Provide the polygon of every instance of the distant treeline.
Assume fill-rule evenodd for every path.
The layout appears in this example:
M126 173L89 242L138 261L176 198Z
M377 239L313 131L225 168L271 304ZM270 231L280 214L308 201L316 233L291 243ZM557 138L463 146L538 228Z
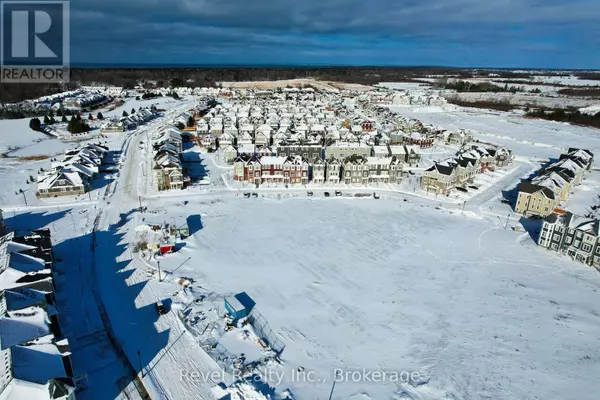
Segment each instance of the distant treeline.
M593 115L582 113L576 110L574 111L566 111L562 109L548 109L540 108L542 109L528 110L525 115L530 118L537 118L555 121L571 123L572 124L600 128L600 112Z
M0 84L0 103L17 102L76 88L80 85L111 85L132 88L141 83L147 88L172 86L213 87L222 81L266 81L305 78L372 85L382 82L414 82L425 83L419 79L433 75L442 76L452 76L462 79L476 77L485 72L485 77L490 71L449 68L441 67L320 67L310 68L306 67L240 68L120 68L72 69L69 85L46 84ZM529 76L508 71L494 71L501 77L508 78Z
M557 92L560 94L572 96L591 97L600 97L600 87L594 88L587 88L584 87L580 88L572 88L562 89Z
M464 107L470 107L486 109L491 109L501 111L510 111L514 109L521 108L517 105L512 105L509 101L505 100L489 100L467 101L461 99L456 96L449 96L445 98L449 103L457 105Z
M491 92L495 93L500 92L514 93L527 91L523 86L509 86L506 84L503 86L496 85L488 82L479 82L475 83L462 80L450 82L443 80L437 84L445 89L454 90L458 92ZM540 93L540 89L535 89L532 92Z
M576 76L580 79L592 80L596 80L600 81L600 72L581 72L579 73L575 73L575 77Z

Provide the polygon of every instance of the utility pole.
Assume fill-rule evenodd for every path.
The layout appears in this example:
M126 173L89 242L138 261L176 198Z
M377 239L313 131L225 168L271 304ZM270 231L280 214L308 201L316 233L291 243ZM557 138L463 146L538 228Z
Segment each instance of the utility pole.
M157 261L158 266L159 282L162 282L161 272L160 265L160 261Z
M142 205L141 196L138 196L139 200L140 207L140 211L142 209Z
M331 400L333 395L334 390L336 381L335 382L335 378L333 382L333 383L329 397L329 400Z
M507 228L510 216L510 212L507 217L506 224L505 222L504 230L508 229Z
M144 376L143 365L142 366L141 354L139 350L138 349L137 353L139 361L140 367L140 371L143 379Z
M22 196L23 194L24 201L26 206L28 206L27 200L26 199L25 192L23 191L21 191Z
M466 205L466 201L464 201L461 213L461 215L464 214L464 210Z

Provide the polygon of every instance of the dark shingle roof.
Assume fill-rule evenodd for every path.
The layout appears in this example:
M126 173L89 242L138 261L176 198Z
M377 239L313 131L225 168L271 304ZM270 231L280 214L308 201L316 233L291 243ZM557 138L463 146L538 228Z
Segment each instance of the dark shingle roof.
M553 199L555 198L554 193L552 190L543 186L533 184L529 182L522 182L519 186L519 192L523 192L525 193L532 194L541 191L548 198Z

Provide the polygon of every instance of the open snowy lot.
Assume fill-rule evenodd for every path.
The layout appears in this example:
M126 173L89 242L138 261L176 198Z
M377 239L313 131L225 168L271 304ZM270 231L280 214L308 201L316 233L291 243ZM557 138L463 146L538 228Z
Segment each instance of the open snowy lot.
M438 112L421 112L399 107L389 107L402 115L408 116L449 130L470 129L480 132L474 138L484 142L503 145L512 150L515 155L538 158L556 157L564 150L569 147L587 148L594 153L600 152L600 130L592 128L576 126L564 123L534 119L527 119L516 113L496 112L477 109L462 108L456 111Z
M161 258L161 267L193 280L204 290L224 293L247 292L286 346L282 356L283 366L275 368L283 374L281 382L264 372L263 378L280 390L288 388L299 399L327 399L335 370L416 372L420 378L406 385L349 378L336 383L334 399L422 398L427 399L555 399L562 398L595 399L600 386L600 312L596 300L600 279L594 270L536 247L528 235L505 230L500 222L412 203L385 200L336 198L245 199L231 196L214 202L167 203L149 218L180 221L190 215L197 230L178 253ZM175 289L171 279L161 283L153 282L153 290L167 296ZM299 369L313 372L318 381L305 381L291 374Z

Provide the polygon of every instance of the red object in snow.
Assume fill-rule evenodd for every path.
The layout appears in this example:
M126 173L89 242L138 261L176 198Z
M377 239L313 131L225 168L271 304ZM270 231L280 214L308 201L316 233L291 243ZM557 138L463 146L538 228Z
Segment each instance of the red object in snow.
M171 253L173 250L174 246L172 245L161 245L160 248L160 253L162 254Z

